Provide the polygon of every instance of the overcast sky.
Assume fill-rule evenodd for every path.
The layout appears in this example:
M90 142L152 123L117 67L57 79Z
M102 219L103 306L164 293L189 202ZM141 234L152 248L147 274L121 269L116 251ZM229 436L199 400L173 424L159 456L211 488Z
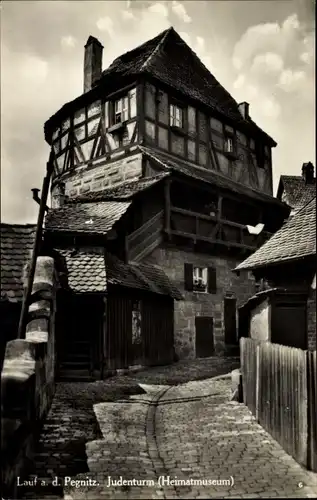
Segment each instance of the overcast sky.
M147 2L143 1L7 1L2 2L1 29L1 218L2 222L23 223L36 221L38 207L31 198L30 191L32 187L41 187L49 151L44 139L43 125L45 121L65 103L82 93L84 46L90 34L96 36L104 46L103 68L107 67L115 57L145 41L172 25L197 54L220 82L238 102L246 101L250 102L250 116L279 143L273 154L273 173L275 191L280 174L300 174L302 162L315 161L314 0L196 1Z

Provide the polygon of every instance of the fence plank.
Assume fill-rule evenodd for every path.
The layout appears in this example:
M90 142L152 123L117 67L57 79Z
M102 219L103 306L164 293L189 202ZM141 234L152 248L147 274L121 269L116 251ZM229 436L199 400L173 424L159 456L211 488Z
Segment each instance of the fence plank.
M283 448L301 464L316 471L317 467L317 421L316 417L317 407L316 370L316 351L309 353L300 349L263 342L259 342L246 338L241 338L241 367L244 402L263 427L280 443Z
M307 351L307 373L308 391L307 395L308 399L308 468L313 471L317 473L317 378L316 351L312 352Z

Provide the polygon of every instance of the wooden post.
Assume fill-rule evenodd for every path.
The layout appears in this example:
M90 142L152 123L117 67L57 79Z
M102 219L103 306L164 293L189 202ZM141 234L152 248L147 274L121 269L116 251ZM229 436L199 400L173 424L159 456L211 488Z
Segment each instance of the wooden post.
M259 421L259 407L260 401L259 403L260 393L260 373L261 375L260 366L261 359L260 354L260 345L256 345L256 376L255 385L256 383L255 390L255 416L257 421Z
M194 243L198 242L197 241L197 236L199 236L199 219L196 215L195 220L195 238Z
M168 236L169 240L170 239L171 223L171 212L170 191L171 181L172 180L168 179L165 182L164 187L164 191L165 197L164 195L165 201L165 222L164 227L165 225L165 231Z
M129 261L129 245L128 236L125 232L124 241L124 245L125 249L124 254L124 259L125 263L128 263Z
M37 259L42 237L42 229L46 207L49 188L52 172L53 174L53 162L51 156L46 167L46 175L43 180L42 190L35 237L33 246L30 266L28 276L27 285L24 291L22 306L17 337L19 339L25 338L28 310L31 295L32 291Z
M222 206L223 198L220 194L218 198L217 211L217 218L218 220L222 218Z

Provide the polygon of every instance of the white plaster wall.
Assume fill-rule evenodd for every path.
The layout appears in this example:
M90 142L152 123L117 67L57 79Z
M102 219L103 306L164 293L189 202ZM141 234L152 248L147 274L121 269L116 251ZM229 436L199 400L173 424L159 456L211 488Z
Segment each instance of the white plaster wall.
M265 301L260 304L256 307L254 309L251 313L250 322L250 335L252 339L260 341L269 341L271 337L270 320L270 313L271 313L270 309L271 307L267 298Z

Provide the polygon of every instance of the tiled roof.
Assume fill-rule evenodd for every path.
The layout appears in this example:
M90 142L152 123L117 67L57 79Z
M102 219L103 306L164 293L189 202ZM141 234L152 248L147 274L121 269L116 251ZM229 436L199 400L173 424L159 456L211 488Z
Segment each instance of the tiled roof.
M131 288L138 288L155 293L170 296L176 300L181 300L182 297L178 289L176 288L163 271L155 266L132 262L127 265L112 255L106 253L107 278L108 282L114 285L119 285Z
M98 292L106 292L108 284L146 291L170 296L179 301L182 297L178 290L170 281L163 271L148 265L126 264L114 256L106 252L81 249L60 249L56 251L61 255L64 260L64 266L67 286L73 291L77 293Z
M112 75L128 76L145 73L155 77L162 82L180 91L189 97L199 101L235 121L243 122L246 127L264 133L252 120L245 120L240 113L237 102L232 97L203 64L197 56L172 27L145 43L117 58L102 74L103 79ZM273 139L267 136L274 143Z
M78 251L69 249L67 250L58 250L58 254L59 252L65 260L65 264L67 272L67 282L70 289L78 293L89 292L106 292L106 272L104 255L99 253L80 250Z
M71 204L75 203L82 202L113 200L121 201L130 199L138 193L143 191L156 184L169 175L166 171L152 177L143 178L136 180L123 183L100 191L92 192L69 199L67 203Z
M125 77L128 81L142 75L148 75L173 88L182 93L189 98L193 99L216 111L233 123L241 123L241 128L253 135L264 134L269 142L275 147L275 141L259 127L255 123L251 118L245 120L239 110L238 104L233 98L203 64L198 57L182 39L173 28L169 28L143 44L115 59L109 67L103 71L100 81L104 88L109 87L115 82L119 85ZM45 137L49 143L51 139L51 134L54 126L70 113L84 105L89 100L98 98L98 81L92 90L67 103L45 123Z
M165 295L169 295L176 300L182 300L183 298L179 290L178 289L161 269L153 265L146 264L140 263L132 263L132 266L140 272L142 273L146 280L154 284L158 292Z
M45 226L45 231L57 231L96 234L106 234L127 210L131 203L129 202L99 202L97 203L67 204L57 209L50 209L46 217Z
M15 302L21 300L23 296L23 284L22 280L24 267L30 257L33 246L36 226L32 224L20 225L1 223L1 299L4 299Z
M299 259L316 253L316 198L314 198L293 217L286 222L282 228L278 231L261 247L257 251L236 267L236 270L256 268L291 260Z
M316 178L314 178L312 183L306 183L302 176L296 176L282 175L280 179L281 187L283 187L283 193L285 194L287 203L296 211L300 209L304 206L314 197L316 197ZM279 187L279 192L281 189Z
M174 159L161 152L141 146L140 148L148 158L156 161L161 168L168 171L177 172L184 175L189 176L198 180L210 183L221 188L240 193L246 196L261 200L265 202L274 203L281 206L282 202L272 196L266 194L237 182L226 176L220 173L197 165L181 159Z
M130 264L126 264L113 255L106 253L105 260L106 258L107 274L107 282L113 285L117 285L129 288L140 289L147 291L152 291L151 285L147 283L134 272L133 268Z

